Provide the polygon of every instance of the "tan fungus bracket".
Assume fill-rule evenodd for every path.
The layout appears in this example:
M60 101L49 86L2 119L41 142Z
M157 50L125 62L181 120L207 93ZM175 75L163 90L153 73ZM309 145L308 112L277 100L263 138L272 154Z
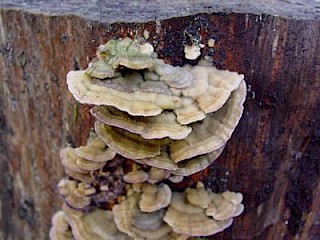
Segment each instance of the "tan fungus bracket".
M183 139L188 136L191 131L191 127L181 125L177 123L175 114L171 112L164 112L159 115L152 117L142 117L132 116L124 112L117 110L116 108L103 106L96 106L91 109L91 114L97 118L100 121L108 125L118 127L126 130L132 133L140 134L142 138L147 139L159 139L167 137L171 139Z
M193 131L183 140L173 141L170 144L170 157L176 162L178 162L199 155L208 153L216 150L225 144L230 138L242 115L243 109L243 105L246 95L246 86L243 80L238 89L233 92L230 98L222 108L216 112L210 114L201 122L192 124Z
M66 173L72 179L62 179L58 185L59 192L65 200L63 210L54 215L50 232L50 240L74 239L81 240L98 239L183 240L193 237L208 236L222 231L231 225L234 217L240 216L244 209L242 194L228 191L223 193L213 193L204 187L203 183L198 183L196 188L188 188L183 192L173 192L164 180L179 183L186 177L205 169L219 157L236 127L243 113L243 106L246 96L246 85L243 75L225 70L220 70L201 60L197 66L175 67L158 58L151 44L139 39L124 38L110 41L98 48L95 58L84 71L70 71L67 76L68 88L76 100L82 103L93 105L90 112L96 119L94 126L95 132L88 140L87 145L76 148L67 147L60 151L60 157ZM185 49L187 59L197 59L201 54L200 49ZM112 211L97 209L112 200L115 204ZM133 161L132 170L124 174L123 167ZM120 201L115 201L124 193L125 183L127 191Z
M215 234L222 231L231 225L234 217L239 216L243 210L243 206L241 203L243 194L239 193L228 192L220 194L216 194L205 189L202 183L198 183L197 189L188 188L184 193L173 192L172 199L168 209L164 217L164 221L172 227L174 232L191 236L207 236Z
M69 224L67 220L66 214L62 211L58 211L53 215L51 220L52 224L52 226L49 233L49 236L51 240L72 240L74 239Z
M171 229L163 220L164 211L162 210L150 213L143 213L139 208L140 193L134 193L125 200L118 205L115 205L113 209L114 220L119 230L125 233L135 239L149 239L162 240L169 239L168 235L171 233Z
M167 207L171 201L171 197L172 193L170 188L168 185L164 184L157 185L145 183L142 187L142 191L141 198L139 202L139 206L141 211L146 212L153 212Z
M230 98L224 106L217 112L209 114L208 117L201 122L192 124L193 131L184 139L180 140L172 140L169 144L169 154L171 159L175 162L179 162L200 155L212 152L222 147L230 137L241 117L243 110L243 105L246 95L246 89L245 82L243 81L237 90L233 92ZM159 156L161 147L165 141L152 139L153 140L146 140L140 135L128 132L122 129L104 124L100 122L95 122L95 128L97 133L102 140L114 151L121 155L131 159L140 159L147 158L150 162L150 158ZM165 152L162 157L166 156Z
M113 219L113 215L111 211L96 209L88 213L81 212L76 210L72 209L66 205L64 205L62 210L66 213L67 220L71 228L74 239L79 240L130 240L131 238L124 234L119 231L115 225Z
M137 164L133 164L132 166L132 170L128 173L123 176L124 181L126 181L128 183L133 183L131 184L138 183L142 183L148 180L148 176L149 178L148 173L142 170L140 170L137 168Z
M187 124L204 119L207 113L216 111L223 106L232 92L237 88L244 77L243 75L225 70L219 70L211 66L198 66L174 67L157 58L147 43L140 45L137 41L126 38L118 41L113 40L109 41L106 45L100 46L97 54L99 65L98 63L90 65L88 71L72 71L68 73L67 78L68 88L73 95L79 102L88 104L113 106L134 116L155 116L160 114L164 109L173 110L177 116L177 121L181 124ZM121 66L123 66L133 71L121 71ZM117 74L113 75L109 73L112 68ZM134 70L142 70L146 71L142 74ZM146 52L140 52L141 49L150 49Z
M95 133L91 138L90 137L86 146L81 146L75 149L75 154L79 157L83 158L90 161L97 162L105 162L111 160L115 157L116 153L106 146L106 145Z
M90 195L92 191L88 190L90 194L85 194L88 193L88 192L85 188L85 187L84 183L73 180L63 179L59 181L58 188L59 193L63 196L66 203L70 206L75 209L81 209L85 208L90 205L91 201L91 198L87 195Z

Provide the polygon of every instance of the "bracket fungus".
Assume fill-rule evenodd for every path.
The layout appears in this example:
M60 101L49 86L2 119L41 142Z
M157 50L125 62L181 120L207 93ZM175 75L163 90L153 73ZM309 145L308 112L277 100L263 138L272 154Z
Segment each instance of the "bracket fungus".
M183 192L175 192L165 183L170 182L170 186L180 182L189 176L205 169L219 157L240 120L246 95L246 86L243 75L225 70L219 70L209 64L200 61L198 65L173 66L158 58L152 45L141 40L125 38L110 41L98 48L96 55L86 70L70 71L67 76L68 89L78 102L91 105L91 115L95 118L94 131L86 145L75 148L67 147L60 151L61 161L69 178L64 179L59 183L58 188L65 201L63 212L59 212L53 217L50 235L51 240L66 239L131 239L184 240L190 237L207 236L220 232L231 225L234 217L239 216L244 210L242 194L228 191L223 193L213 193L199 183L197 188L188 188ZM202 53L198 50L186 55L188 59L198 58Z
M119 230L127 234L135 239L167 239L168 234L171 232L171 228L163 221L164 212L162 210L150 213L143 213L139 208L140 194L134 193L125 200L118 205L115 205L113 209L114 219L117 226Z
M148 177L147 181L152 184L154 184L160 182L165 179L169 178L170 174L171 176L171 171L159 168L153 167L151 167L148 173Z
M67 220L71 228L74 239L79 240L93 240L91 239L100 240L127 240L131 239L126 235L120 232L115 225L113 221L113 215L111 211L96 209L88 213L77 211L68 207L68 206L64 205L63 208L67 218Z
M147 118L143 117L132 116L124 112L122 112L112 107L107 107L97 106L91 109L92 115L96 117L100 121L106 124L124 129L132 133L138 134L145 139L159 139L167 137L171 139L183 139L192 131L191 127L185 126L180 125L176 120L174 113L170 112L164 112L159 115L152 117Z
M106 144L98 137L97 137L95 133L93 136L88 139L88 142L86 146L81 146L75 149L75 154L79 157L95 162L105 162L110 160L114 158L116 154L116 153L106 146Z
M164 184L157 185L149 184L143 184L142 189L141 199L139 202L139 206L142 212L153 212L159 210L168 206L171 200L171 196L172 194L171 190L168 185Z
M85 192L84 183L80 183L74 180L71 180L63 179L59 182L58 186L59 192L64 198L67 204L73 208L78 209L82 209L90 205L91 200L89 196L87 196Z
M145 182L148 178L148 173L142 170L137 169L136 164L133 164L132 171L131 171L123 176L124 181L126 181L128 183L141 183Z
M237 204L233 204L222 196L222 194L215 194L201 186L196 189L188 189L183 193L173 193L171 202L167 211L164 217L164 221L172 227L174 232L191 236L208 236L222 231L231 225L234 217L240 215L243 210L243 206L239 201ZM207 211L213 204L217 210L214 216L207 213ZM231 212L230 208L225 202L230 203L233 207ZM214 198L223 198L218 200ZM218 218L214 217L218 215Z
M74 239L69 224L67 220L66 214L62 211L60 210L53 215L52 218L51 223L52 221L52 226L49 233L49 236L51 240L72 240Z

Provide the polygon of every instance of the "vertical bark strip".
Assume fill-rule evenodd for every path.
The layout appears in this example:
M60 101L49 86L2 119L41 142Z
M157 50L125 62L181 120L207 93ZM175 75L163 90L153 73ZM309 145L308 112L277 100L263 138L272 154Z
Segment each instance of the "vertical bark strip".
M280 239L316 239L320 238L319 225L320 211L319 202L320 110L320 22L313 20L297 20L263 15L241 14L202 14L147 23L117 23L109 25L72 16L55 17L10 10L0 10L0 166L2 187L0 191L1 214L0 223L0 239L47 239L51 216L61 205L55 186L64 173L58 155L59 149L69 144L76 146L85 143L92 121L87 106L78 105L67 90L65 76L69 70L85 68L94 55L97 46L114 37L142 35L144 28L150 32L150 40L154 45L160 57L175 65L181 65L187 63L183 55L183 45L191 41L190 36L205 43L211 38L217 41L213 48L204 47L201 54L212 56L214 64L219 68L245 73L249 91L242 120L222 155L207 171L206 184L216 191L227 189L243 192L246 209L243 215L237 219L232 227L210 239L270 239L276 236ZM192 65L198 61L188 61Z

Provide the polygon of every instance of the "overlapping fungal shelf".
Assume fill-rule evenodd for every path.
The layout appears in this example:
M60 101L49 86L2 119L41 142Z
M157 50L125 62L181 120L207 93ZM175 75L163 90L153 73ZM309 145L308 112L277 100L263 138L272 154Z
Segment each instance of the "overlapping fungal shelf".
M62 210L53 215L50 236L51 240L74 239L82 240L101 239L186 239L190 237L207 236L220 232L231 225L234 218L241 214L244 208L242 204L242 194L233 192L213 193L199 182L196 188L188 188L183 192L173 192L167 182L177 183L189 176L206 168L219 157L241 117L246 93L246 87L243 75L225 70L219 70L212 66L202 63L196 66L174 67L157 58L151 44L126 38L118 40L111 40L97 49L97 56L85 71L72 71L67 74L68 89L79 103L92 105L91 113L96 119L94 126L95 132L90 135L87 145L76 148L66 147L60 151L61 161L68 177L59 182L58 189L65 202ZM131 170L123 169L124 162L130 162Z

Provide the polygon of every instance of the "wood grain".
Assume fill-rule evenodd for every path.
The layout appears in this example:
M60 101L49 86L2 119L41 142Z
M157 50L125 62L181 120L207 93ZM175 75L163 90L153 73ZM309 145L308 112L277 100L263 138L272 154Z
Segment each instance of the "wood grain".
M204 173L206 184L216 191L231 190L243 192L246 209L243 215L237 219L232 227L210 239L303 239L320 239L319 227L320 215L319 199L320 195L320 110L320 22L315 20L297 20L263 15L241 14L203 14L145 23L119 23L109 24L86 20L75 16L47 16L12 10L0 10L0 166L2 187L0 191L1 214L0 225L0 239L47 239L51 216L61 205L55 186L64 173L58 157L59 149L69 144L76 146L85 143L92 122L88 106L78 105L67 90L65 76L70 69L84 69L95 54L96 47L111 38L123 36L133 37L142 35L145 28L150 32L150 40L155 46L160 58L173 65L194 64L198 62L184 60L183 45L191 40L188 35L205 43L211 38L217 40L214 48L204 47L201 54L212 56L215 64L218 68L241 72L245 74L249 89L244 115L221 157Z

